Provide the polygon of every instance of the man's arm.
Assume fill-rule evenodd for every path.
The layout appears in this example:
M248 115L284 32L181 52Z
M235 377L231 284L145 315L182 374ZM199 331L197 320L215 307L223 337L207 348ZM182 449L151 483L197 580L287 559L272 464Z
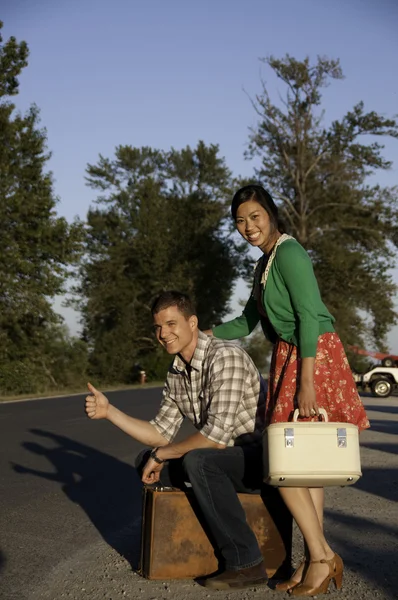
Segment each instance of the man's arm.
M206 448L212 448L221 450L225 448L227 443L221 443L215 439L211 439L207 436L212 433L213 427L210 424L203 432L198 432L177 443L173 443L160 447L156 451L156 456L158 460L165 461L182 457L191 450ZM160 474L164 466L164 462L159 463L151 457L143 469L142 481L147 484L154 484L160 480ZM164 418L167 413L163 413L163 423L168 421Z
M160 447L156 450L156 457L162 461L179 458L194 449L205 448L223 449L227 446L211 441L199 432L190 436L181 442L168 444L168 445ZM158 482L160 479L160 474L163 467L163 462L161 464L157 463L154 459L150 458L146 464L142 476L142 481L147 484L152 484Z
M243 356L238 350L232 348L228 351L225 351L212 361L210 373L209 391L211 399L206 421L200 432L193 434L181 442L161 447L156 451L156 457L161 461L181 457L191 450L202 448L224 449L230 440L236 420L236 414L239 409L244 394L246 371ZM142 481L147 484L152 484L160 480L160 473L165 463L160 464L150 457L143 471Z
M195 449L211 448L220 449L224 449L226 446L215 442L207 438L199 432L198 432L177 443L173 443L160 447L156 453L158 457L163 460L167 460L179 458L188 452Z
M156 428L149 422L132 417L124 413L109 403L107 397L89 383L88 385L91 395L86 397L85 411L89 418L94 419L106 419L130 436L143 444L154 447L164 446L168 444L168 440L160 434Z
M222 450L228 445L236 423L236 415L241 404L245 389L247 372L243 354L235 348L230 348L213 359L210 369L208 385L210 400L207 412L206 421L200 431L177 443L171 443L159 449L157 453L158 458L164 460L181 457L191 450L199 448L213 448Z

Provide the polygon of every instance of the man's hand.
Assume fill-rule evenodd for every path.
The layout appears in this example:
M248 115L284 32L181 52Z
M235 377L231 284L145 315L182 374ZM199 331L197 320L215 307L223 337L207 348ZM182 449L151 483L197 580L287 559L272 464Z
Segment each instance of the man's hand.
M143 470L142 479L143 483L150 484L157 483L160 479L160 473L164 466L164 463L159 464L150 457Z
M90 419L102 419L107 417L109 402L105 395L99 391L92 385L89 383L87 384L89 391L92 393L86 397L85 407L85 411L87 415Z
M298 403L299 413L300 417L311 417L319 415L319 409L317 405L316 398L316 394L314 385L310 385L301 385L298 394Z

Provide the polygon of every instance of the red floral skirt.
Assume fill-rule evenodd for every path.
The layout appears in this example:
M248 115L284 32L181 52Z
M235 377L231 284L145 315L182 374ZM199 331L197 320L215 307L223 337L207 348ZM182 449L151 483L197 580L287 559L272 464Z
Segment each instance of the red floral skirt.
M364 430L370 426L366 413L358 393L344 349L339 337L336 333L325 333L319 337L315 360L314 377L317 405L325 409L331 422L343 422L352 423L358 426L359 430ZM268 385L266 417L266 424L290 421L297 406L297 395L301 361L297 354L297 347L279 339L274 347Z

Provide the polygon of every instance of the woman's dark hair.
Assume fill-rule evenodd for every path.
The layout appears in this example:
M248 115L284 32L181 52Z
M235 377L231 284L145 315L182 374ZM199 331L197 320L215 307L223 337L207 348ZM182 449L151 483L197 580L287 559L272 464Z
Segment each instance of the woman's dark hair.
M251 184L243 187L236 192L232 200L231 207L232 218L236 221L237 211L240 205L250 200L253 200L259 203L265 210L269 216L272 226L282 233L285 233L285 228L283 223L279 217L278 209L271 195L260 185L255 184Z

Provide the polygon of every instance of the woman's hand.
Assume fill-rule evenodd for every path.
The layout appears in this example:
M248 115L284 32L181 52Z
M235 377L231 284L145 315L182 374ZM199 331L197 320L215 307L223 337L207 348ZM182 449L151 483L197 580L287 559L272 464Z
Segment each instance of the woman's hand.
M299 383L298 402L299 414L301 418L308 417L312 417L319 414L319 411L316 400L316 395L314 383L315 359L314 357L306 357L301 360L300 385Z
M298 400L299 416L303 418L304 417L311 417L319 414L319 409L317 405L315 388L313 383L305 383L300 386L297 399Z

